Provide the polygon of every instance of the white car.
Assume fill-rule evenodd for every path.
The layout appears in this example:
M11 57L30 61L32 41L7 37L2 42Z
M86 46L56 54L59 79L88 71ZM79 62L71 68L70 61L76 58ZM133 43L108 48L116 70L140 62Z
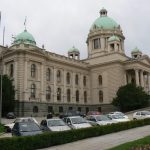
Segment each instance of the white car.
M73 129L85 128L92 127L92 125L90 123L89 124L87 120L79 116L73 116L71 117L66 117L63 119L68 125L69 126Z
M129 118L125 118L124 116L120 115L112 114L108 114L108 117L117 122L123 122L130 121Z
M9 124L5 124L4 126L7 132L11 132L11 131L13 127L16 122L36 122L34 123L38 124L37 120L35 118L31 117L26 117L22 118L19 118L15 119L15 121Z
M50 119L42 120L40 126L43 131L60 131L71 130L71 128L67 125L66 125L64 121L58 118L54 118Z
M89 115L88 117L87 115L87 119L91 125L105 125L115 123L117 122L111 119L106 115Z
M138 111L139 112L135 112L133 115L133 120L143 119L150 118L150 111Z
M121 112L117 111L113 112L108 113L110 114L113 114L120 115L127 119L128 119L128 116Z

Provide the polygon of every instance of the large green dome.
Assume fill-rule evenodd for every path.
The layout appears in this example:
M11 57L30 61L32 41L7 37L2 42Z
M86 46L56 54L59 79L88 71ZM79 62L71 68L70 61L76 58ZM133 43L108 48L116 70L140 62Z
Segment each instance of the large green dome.
M115 22L117 21L115 21L111 18L107 16L107 10L103 8L100 12L100 17L95 20L91 28L92 29L100 28L105 29L111 29L111 30L115 28L118 28L119 26L120 25Z
M18 44L23 43L33 45L35 46L36 44L34 37L28 32L26 31L28 30L23 30L25 31L21 33L15 37L14 44Z

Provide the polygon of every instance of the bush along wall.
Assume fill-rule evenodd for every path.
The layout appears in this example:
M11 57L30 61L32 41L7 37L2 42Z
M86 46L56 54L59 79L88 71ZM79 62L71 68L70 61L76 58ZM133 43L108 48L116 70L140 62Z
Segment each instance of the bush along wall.
M150 125L150 119L145 119L143 120L130 121L128 122L120 123L109 125L92 127L90 128L80 129L67 131L59 132L48 132L38 135L34 136L22 137L2 138L0 140L0 149L5 150L33 150L37 149L44 148L56 145L63 144L79 140L91 137L94 137L103 135L111 133L129 129L142 126L149 125Z

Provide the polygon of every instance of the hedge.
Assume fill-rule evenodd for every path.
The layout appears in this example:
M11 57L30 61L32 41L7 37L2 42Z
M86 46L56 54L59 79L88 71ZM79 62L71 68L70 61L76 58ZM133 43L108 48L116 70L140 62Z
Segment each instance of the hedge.
M4 132L5 130L4 125L0 124L0 133Z
M97 126L89 128L80 129L67 131L57 132L47 132L39 135L33 136L20 137L2 138L0 140L0 149L5 150L33 150L37 149L44 148L56 145L63 144L79 140L87 138L99 136L111 133L129 129L142 126L149 125L150 125L150 119L145 119L143 120L130 121L128 122L120 123L109 125L101 126Z

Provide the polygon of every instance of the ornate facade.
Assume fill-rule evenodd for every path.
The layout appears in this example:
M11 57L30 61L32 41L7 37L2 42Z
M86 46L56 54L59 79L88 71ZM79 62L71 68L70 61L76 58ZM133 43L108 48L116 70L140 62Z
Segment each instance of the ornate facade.
M16 90L15 101L15 112L20 116L45 116L48 112L61 113L70 110L76 110L86 112L90 110L96 110L106 112L112 110L111 102L116 95L116 93L119 87L128 83L136 83L137 86L142 86L146 92L150 92L150 59L147 55L143 55L141 51L136 48L131 52L132 56L131 58L125 55L124 44L125 37L119 24L117 24L114 20L107 16L107 10L103 8L100 12L100 17L97 18L90 29L87 39L88 59L80 60L80 51L73 46L68 52L68 57L53 53L42 48L37 47L33 36L26 30L18 35L10 47L6 47L0 46L1 58L1 66L3 66L3 74L6 74L12 78Z

